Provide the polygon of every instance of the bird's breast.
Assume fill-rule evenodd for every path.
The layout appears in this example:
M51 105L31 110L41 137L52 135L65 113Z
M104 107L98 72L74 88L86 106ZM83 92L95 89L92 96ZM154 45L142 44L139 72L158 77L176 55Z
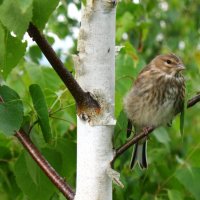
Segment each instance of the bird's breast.
M169 123L175 115L176 111L175 105L177 101L180 101L182 89L180 80L172 79L167 79L164 77L159 77L153 81L149 82L146 86L141 84L141 86L134 89L127 95L124 102L125 108L126 114L127 112L128 117L132 122L138 126L158 126Z

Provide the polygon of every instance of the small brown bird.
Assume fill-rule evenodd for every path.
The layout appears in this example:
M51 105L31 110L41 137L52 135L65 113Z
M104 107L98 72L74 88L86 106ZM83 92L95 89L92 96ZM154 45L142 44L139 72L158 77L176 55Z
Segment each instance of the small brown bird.
M181 59L174 54L167 54L163 55L159 55L154 58L139 74L137 78L134 83L134 85L125 97L124 100L124 109L129 119L134 126L136 134L140 132L143 128L151 126L156 127L163 125L169 124L172 120L174 116L182 110L184 105L185 87L185 82L183 77L182 72L185 68ZM137 143L133 152L130 167L132 169L137 161L142 169L147 167L146 148L147 150L147 137Z

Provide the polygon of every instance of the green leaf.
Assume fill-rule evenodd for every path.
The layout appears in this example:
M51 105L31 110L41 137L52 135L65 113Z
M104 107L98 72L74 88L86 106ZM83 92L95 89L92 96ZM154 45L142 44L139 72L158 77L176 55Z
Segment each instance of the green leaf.
M20 60L24 55L26 50L26 43L22 43L17 37L13 37L8 33L5 40L5 45L6 49L3 61L2 60L2 65L0 66L1 72L2 73L4 78L6 78L13 68L17 65Z
M82 0L83 5L86 6L86 0Z
M184 132L184 109L183 109L180 114L180 132L182 136Z
M156 129L155 129L153 133L153 134L159 142L163 144L168 145L170 141L170 138L166 130L164 129L166 128L161 127Z
M21 124L23 120L23 106L21 101L18 95L15 91L10 88L6 86L0 86L0 132L1 132L8 135L13 135L15 132L16 131L20 129Z
M0 20L5 27L11 32L12 30L20 39L23 36L27 29L32 16L32 0L4 0L2 5L0 7Z
M51 14L55 9L57 6L59 2L59 0L51 0L51 2L48 1L50 0L34 0L33 5L33 22L38 28L43 29L45 25L48 20L48 19Z
M38 64L39 64L40 59L42 58L42 54L41 51L38 46L34 45L35 46L31 46L29 50L29 54L31 59L32 59L32 61Z
M183 199L183 195L181 194L182 193L176 190L168 190L168 194L169 200L182 200Z
M65 139L58 139L56 143L55 150L59 152L61 154L62 158L63 165L60 167L62 167L62 171L64 175L65 176L66 176L68 180L71 178L75 179L74 178L74 177L76 170L76 144L73 142L69 140ZM70 156L66 156L66 154L70 154Z
M35 84L32 84L29 88L29 89L33 103L33 104L38 116L39 122L44 138L46 142L50 142L52 137L49 122L48 109L46 103L45 97L39 85Z
M114 140L114 146L118 146L125 141L126 141L127 137L127 131L128 119L126 115L123 110L122 110L119 115L117 119L117 121L114 131L115 135Z
M199 183L200 177L200 168L183 168L185 169L181 169L177 170L176 175L175 175L177 179L178 179L180 183L184 185L185 189L189 191L196 199L197 200L199 200L200 194L200 189L199 191L200 185L200 181Z
M2 27L0 23L0 42L1 46L0 55L0 70L2 70L4 62L5 48L5 31L3 27Z
M184 131L184 121L186 109L186 104L184 101L183 109L181 110L180 117L180 132L183 137Z
M20 8L23 14L24 13L29 9L30 5L32 5L32 1L34 0L19 0L15 1L18 5Z
M63 84L63 83L52 68L47 67L38 65L31 63L33 64L27 64L25 68L25 69L28 74L28 76L31 81L31 83L35 83L39 84L41 88L45 88L47 91L47 89L52 91L56 91L60 89ZM34 77L33 75L34 73Z
M122 109L123 98L127 92L131 87L131 86L133 83L134 71L134 67L133 69L134 64L133 60L130 55L125 54L117 56L116 63L116 89L115 98L119 100L117 101L116 102L116 115L118 115Z
M17 183L20 188L27 196L29 200L49 200L51 196L55 193L56 189L56 187L55 187L44 173L37 165L27 152L23 152L20 156L15 165L14 169ZM60 154L54 150L48 149L42 149L42 152L47 159L51 164L52 166L57 168L58 171L59 169L62 164L60 156Z

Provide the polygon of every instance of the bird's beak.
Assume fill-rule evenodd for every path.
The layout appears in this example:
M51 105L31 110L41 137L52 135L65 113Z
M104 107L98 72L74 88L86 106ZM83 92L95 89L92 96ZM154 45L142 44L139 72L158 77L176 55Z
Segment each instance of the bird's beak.
M178 67L177 70L180 71L185 70L185 66L182 64L178 64L177 67Z

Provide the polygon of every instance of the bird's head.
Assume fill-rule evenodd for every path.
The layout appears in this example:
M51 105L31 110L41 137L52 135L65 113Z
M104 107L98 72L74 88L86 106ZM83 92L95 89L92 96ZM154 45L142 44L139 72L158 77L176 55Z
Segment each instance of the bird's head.
M151 62L151 64L154 68L158 69L164 73L168 74L169 75L176 76L176 75L181 73L181 71L185 69L185 67L181 59L174 54L170 53L172 54L168 54L160 55L156 56Z

